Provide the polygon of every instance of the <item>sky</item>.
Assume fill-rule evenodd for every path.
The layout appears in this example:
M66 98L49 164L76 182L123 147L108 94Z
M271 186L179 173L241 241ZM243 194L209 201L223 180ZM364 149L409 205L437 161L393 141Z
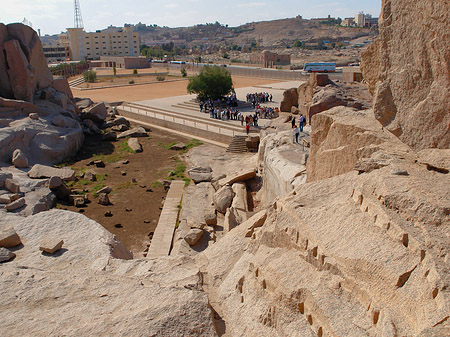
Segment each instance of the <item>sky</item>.
M134 24L140 22L148 25L155 24L159 26L178 27L192 26L198 24L219 22L233 27L250 22L262 21L294 17L300 15L306 19L318 17L325 17L329 14L333 17L351 17L360 12L371 14L375 17L379 16L381 5L381 0L350 0L344 1L304 0L179 0L79 0L85 31L89 32L105 28L110 25L121 27L126 23ZM8 7L4 4L0 13L0 22L6 24L16 22L22 22L25 17L36 31L40 29L42 35L49 34L58 34L74 26L74 0L10 0Z

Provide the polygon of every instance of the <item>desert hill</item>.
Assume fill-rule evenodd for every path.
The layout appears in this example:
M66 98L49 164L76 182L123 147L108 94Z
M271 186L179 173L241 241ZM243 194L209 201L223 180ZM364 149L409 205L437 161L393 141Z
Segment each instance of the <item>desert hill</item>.
M141 42L146 44L152 41L171 40L179 40L180 44L184 40L192 45L200 45L206 43L216 45L236 45L240 46L255 43L262 47L283 46L290 45L296 40L308 42L317 42L319 39L336 42L355 39L360 37L377 35L377 31L365 28L343 27L325 23L297 18L289 18L277 20L265 21L248 23L237 27L229 27L218 22L211 24L199 24L195 26L174 28L154 26L147 26L143 24L136 25L136 30L141 33Z

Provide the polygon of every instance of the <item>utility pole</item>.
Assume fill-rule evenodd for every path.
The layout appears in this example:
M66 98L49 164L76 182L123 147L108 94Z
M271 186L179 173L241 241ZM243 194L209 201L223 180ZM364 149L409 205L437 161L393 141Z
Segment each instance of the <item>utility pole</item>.
M74 0L74 27L77 28L84 28L83 23L79 2L78 0Z

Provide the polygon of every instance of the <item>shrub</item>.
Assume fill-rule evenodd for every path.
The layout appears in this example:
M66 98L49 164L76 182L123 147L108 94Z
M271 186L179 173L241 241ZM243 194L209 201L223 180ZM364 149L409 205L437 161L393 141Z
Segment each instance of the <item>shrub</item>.
M163 76L157 76L157 80L160 81L164 81L165 79L165 77Z
M185 68L181 68L180 72L181 72L182 77L186 77L187 76L187 72Z
M117 71L115 65L113 68L113 75L116 76Z
M92 83L96 81L97 77L96 72L92 70L88 70L83 73L83 77L86 82Z
M133 81L135 80L131 80L127 83L132 84L136 83Z
M136 69L137 68L133 69L133 75L137 75L138 74L138 70Z

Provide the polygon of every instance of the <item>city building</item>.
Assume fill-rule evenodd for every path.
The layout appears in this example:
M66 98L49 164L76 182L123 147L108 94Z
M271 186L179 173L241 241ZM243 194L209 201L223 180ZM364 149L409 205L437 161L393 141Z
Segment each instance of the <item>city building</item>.
M139 36L138 32L133 32L133 26L121 28L111 26L104 30L93 32L84 32L83 28L67 28L67 39L70 51L70 56L71 60L79 61L84 59L93 60L98 60L102 56L139 56Z
M145 57L127 56L101 56L99 60L95 60L90 62L91 67L113 68L112 67L128 69L133 69L150 68L149 59Z
M361 12L357 14L356 13L354 21L356 26L360 27L364 27L365 20L365 16L363 12Z
M351 27L355 25L355 21L353 17L349 18L346 18L342 20L341 25L347 27Z
M51 63L64 62L68 59L69 55L69 51L67 47L59 43L44 43L42 44L44 55L47 61L47 63Z
M280 55L280 54L273 53L269 51L264 51L261 53L252 53L250 56L250 63L260 65L266 68L271 68L278 65L290 65L291 61L291 55L289 54Z

